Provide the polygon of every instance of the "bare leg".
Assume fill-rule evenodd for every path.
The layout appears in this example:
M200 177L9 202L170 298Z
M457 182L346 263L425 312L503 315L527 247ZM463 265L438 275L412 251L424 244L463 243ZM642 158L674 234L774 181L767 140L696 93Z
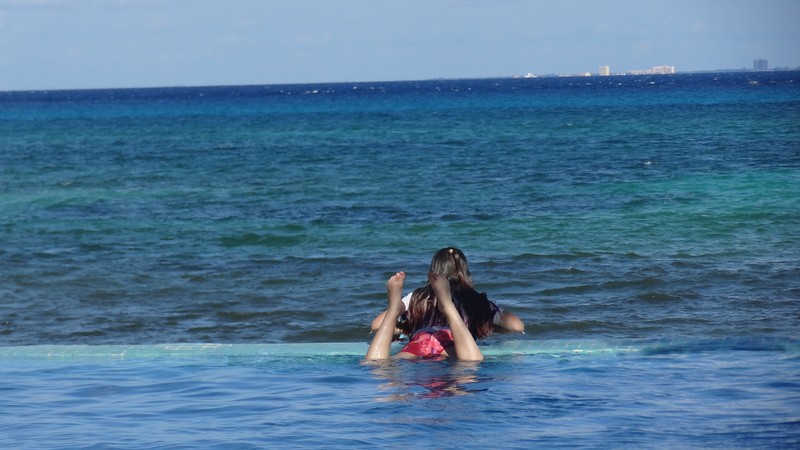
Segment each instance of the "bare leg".
M465 361L482 361L484 358L478 346L454 304L451 295L449 282L445 277L429 272L428 277L429 281L435 292L437 297L437 307L446 317L448 321L449 327L453 335L455 354L457 359Z
M374 318L371 324L371 332L376 332L380 326L387 311L383 311L383 312ZM395 335L399 335L403 332L398 328L397 327L394 331Z
M388 279L387 286L388 306L381 323L376 331L365 357L366 360L379 360L388 359L390 355L391 345L394 334L397 319L403 311L402 294L402 290L405 277L405 272L398 272Z

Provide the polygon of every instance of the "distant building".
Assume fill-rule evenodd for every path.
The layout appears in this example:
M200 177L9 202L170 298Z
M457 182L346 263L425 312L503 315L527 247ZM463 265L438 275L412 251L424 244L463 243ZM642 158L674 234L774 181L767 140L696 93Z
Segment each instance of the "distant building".
M675 74L675 66L669 66L663 65L665 66L656 66L650 69L642 70L634 70L629 73L636 75L642 75L665 74Z
M753 70L756 71L767 71L768 69L768 61L765 59L757 59L753 61Z
M675 67L673 66L668 66L664 65L666 66L656 66L652 68L652 72L655 74L675 74Z
M598 75L601 76L609 76L610 74L610 67L607 65L603 66L600 66L598 71Z

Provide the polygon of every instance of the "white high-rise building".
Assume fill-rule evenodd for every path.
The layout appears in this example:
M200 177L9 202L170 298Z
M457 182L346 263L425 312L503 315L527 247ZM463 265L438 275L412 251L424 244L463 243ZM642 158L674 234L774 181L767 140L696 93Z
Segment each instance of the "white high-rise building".
M663 65L665 66L656 66L652 68L653 73L658 74L675 74L675 67L673 66L669 66Z
M637 75L642 75L665 74L675 74L675 66L669 66L663 65L665 66L656 66L650 69L642 70L636 70L630 71L630 74Z
M609 76L610 74L610 68L608 65L604 65L599 67L598 74L600 76Z

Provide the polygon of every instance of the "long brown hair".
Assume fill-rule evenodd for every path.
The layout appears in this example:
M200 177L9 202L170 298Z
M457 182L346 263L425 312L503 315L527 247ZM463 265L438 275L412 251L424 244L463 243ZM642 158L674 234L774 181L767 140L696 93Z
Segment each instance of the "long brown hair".
M493 302L489 301L485 293L479 293L472 288L472 279L464 253L459 249L450 247L439 250L432 258L430 272L445 276L450 282L450 287L453 300L470 332L476 340L489 336L493 330L493 321L498 308ZM448 325L446 318L438 309L436 295L431 285L427 283L424 287L416 289L412 294L405 321L400 324L401 329L405 334L410 335L419 330L426 327Z
M497 311L497 306L487 298L486 293L479 293L469 286L458 282L451 282L450 285L453 301L474 339L484 338L492 333L494 317ZM431 285L427 283L424 287L416 289L412 294L408 310L406 314L406 320L399 324L403 333L410 336L420 329L436 326L448 326L447 318L439 311L437 306L438 300Z
M453 247L447 247L436 252L432 258L430 267L430 271L436 274L445 276L449 281L456 281L472 287L473 283L466 256L461 250Z

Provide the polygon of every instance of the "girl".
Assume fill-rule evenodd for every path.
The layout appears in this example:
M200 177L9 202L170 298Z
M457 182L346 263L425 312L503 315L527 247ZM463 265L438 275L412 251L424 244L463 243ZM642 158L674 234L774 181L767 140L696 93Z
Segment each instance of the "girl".
M426 312L426 316L435 317L439 315L444 318L445 325L437 320L440 325L417 330L412 339L395 357L407 359L438 356L454 356L461 361L480 361L484 359L471 332L453 301L450 288L451 284L445 277L429 272L428 276L430 288L434 293L434 298L422 293L426 288L417 289L412 297L412 308L417 301L424 303L420 309ZM388 360L396 322L402 311L403 305L401 296L405 273L398 272L387 281L388 308L365 356L366 360ZM435 305L436 311L430 308Z
M472 287L473 282L465 254L459 249L450 247L441 249L433 256L430 267L430 272L444 276L449 280ZM524 323L514 314L499 307L491 302L495 309L495 315L492 322L492 331L505 332L517 332L524 333ZM386 312L386 310L374 319L371 325L371 331L376 332L382 322ZM401 321L405 318L403 314L409 309L412 293L405 296L402 300L405 308L401 314ZM399 327L396 332L402 331Z
M503 311L485 296L473 290L471 277L463 251L453 248L444 248L433 256L427 285L400 300L405 274L400 271L388 280L387 285L389 305L386 311L373 321L373 329L376 333L366 359L387 359L398 318L403 317L399 325L399 331L411 336L411 340L397 356L403 358L427 358L441 356L455 356L459 359L470 360L483 360L475 340L488 336L496 327L523 332L525 326L515 315Z

